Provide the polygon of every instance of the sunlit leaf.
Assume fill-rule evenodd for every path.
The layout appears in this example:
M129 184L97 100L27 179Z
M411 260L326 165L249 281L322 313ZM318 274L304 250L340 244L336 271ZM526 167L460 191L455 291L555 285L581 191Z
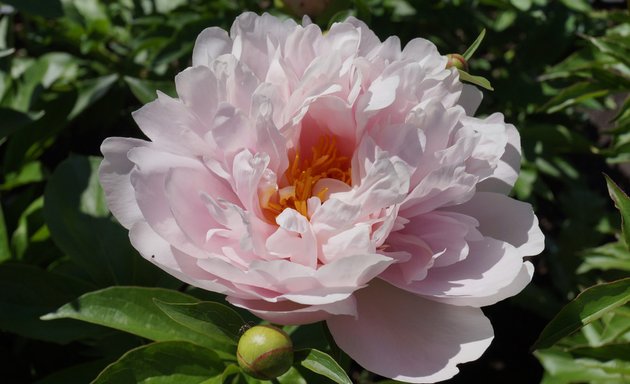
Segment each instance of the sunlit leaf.
M625 242L630 251L630 199L624 191L622 191L616 183L606 175L604 175L606 180L607 185L609 194L615 204L616 208L620 211L621 215L622 223L622 231Z
M295 364L298 364L312 371L328 378L339 384L352 384L352 382L346 373L330 355L315 349L304 349L295 352Z
M233 310L227 306L216 302L184 303L169 303L158 300L155 300L156 305L171 318L182 325L212 338L216 338L221 343L236 345L239 337L239 331L244 324L244 320Z
M486 33L486 29L482 29L482 30L479 35L476 39L462 55L466 60L470 60L478 48L481 44L484 38Z
M585 290L572 301L563 308L556 316L543 330L533 347L535 349L541 349L550 347L563 338L571 334L579 329L583 326L599 318L608 312L624 304L630 300L630 278L625 278L614 282L601 284L589 288Z
M157 288L131 287L113 287L88 293L64 305L57 310L41 317L45 320L50 320L68 318L76 319L116 329L127 332L156 341L183 340L223 352L222 357L234 358L232 352L234 346L226 343L218 342L213 338L185 327L168 316L156 306L153 300L157 299L168 303L195 303L199 301L188 295L176 291Z

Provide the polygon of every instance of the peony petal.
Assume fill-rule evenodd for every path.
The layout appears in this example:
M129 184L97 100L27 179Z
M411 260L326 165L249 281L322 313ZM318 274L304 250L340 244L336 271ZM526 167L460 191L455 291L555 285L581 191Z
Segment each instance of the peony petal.
M101 148L104 158L99 168L99 179L104 190L108 207L113 214L117 219L125 228L129 229L134 223L143 219L142 215L135 198L135 192L130 181L130 174L135 164L129 160L127 155L130 150L136 147L141 147L150 146L150 143L139 139L115 138L108 138L102 143Z
M463 84L462 91L458 104L462 106L468 116L473 116L481 103L483 97L483 93L480 89L475 86L468 84Z
M211 27L203 30L197 38L193 49L192 60L193 67L200 66L207 66L209 67L213 60L223 54L230 52L232 48L232 41L225 30L217 27Z
M463 204L448 209L473 217L479 221L479 231L484 235L509 243L517 249L521 256L530 256L539 254L544 248L544 236L539 227L537 219L530 204L524 203L513 199L501 194L486 192L477 192L472 199Z
M489 345L493 337L493 332L489 321L478 308L458 307L431 301L396 288L381 282L373 282L369 287L357 292L357 316L335 316L328 319L327 323L333 337L340 348L361 365L380 375L411 383L429 383L449 379L458 372L456 364L478 359Z
M213 72L207 66L199 66L186 69L178 74L175 78L177 92L183 103L187 105L198 118L201 122L205 122L209 126L212 121L218 105L217 84L217 80Z
M523 262L517 250L509 244L489 238L483 240L469 243L470 249L468 256L462 261L443 267L435 267L430 269L426 278L420 281L415 281L409 284L403 284L395 280L387 280L402 289L422 295L429 299L449 304L461 306L484 306L493 304L506 298L503 294L515 291L517 288L508 288L514 285L523 288L519 275L523 266Z
M351 296L345 300L322 305L317 305L307 306L287 301L275 303L266 302L261 300L245 300L230 296L226 298L231 304L249 311L261 318L275 324L292 325L308 324L324 320L334 315L355 315L355 298Z

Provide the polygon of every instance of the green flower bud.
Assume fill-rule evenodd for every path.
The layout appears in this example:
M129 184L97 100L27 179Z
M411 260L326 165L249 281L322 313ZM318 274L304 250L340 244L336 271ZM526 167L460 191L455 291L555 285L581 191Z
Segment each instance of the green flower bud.
M275 378L286 372L293 365L293 345L289 336L282 330L272 326L263 325L250 328L240 338L237 349L237 357L238 363L244 372L253 377L258 379L267 380Z
M456 68L461 70L468 71L468 65L466 60L462 55L458 54L447 54L448 61L446 67L447 68L455 67Z

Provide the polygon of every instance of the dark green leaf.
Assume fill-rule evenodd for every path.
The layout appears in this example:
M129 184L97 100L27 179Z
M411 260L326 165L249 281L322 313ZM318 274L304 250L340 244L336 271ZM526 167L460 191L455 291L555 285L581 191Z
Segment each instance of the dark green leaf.
M43 16L43 17L52 18L58 17L63 15L62 5L60 0L44 0L46 1L38 0L3 0L3 2L14 6L20 11L34 15Z
M603 361L607 361L615 359L622 359L627 361L630 360L630 343L620 343L616 344L609 344L598 347L583 347L575 348L570 350L571 354L584 357L588 357Z
M233 350L233 346L218 342L207 335L192 330L173 320L158 308L152 300L156 299L171 303L198 303L197 299L176 291L157 288L129 287L112 287L97 291L88 293L71 302L64 305L57 310L42 317L42 319L49 320L67 318L71 318L105 326L127 332L156 341L182 340L187 341L210 348L229 352L221 355L227 358L233 358L233 354L229 353Z
M584 291L562 309L550 323L543 330L533 347L535 349L548 348L563 338L569 335L614 309L624 304L630 300L630 278L626 278L614 282L601 284L589 288Z
M163 82L143 80L127 76L123 78L131 91L141 103L146 104L156 99L158 90L172 96L175 95L175 90L172 82Z
M78 98L72 110L68 116L68 120L72 120L81 113L88 107L103 97L118 79L118 74L112 74L93 79L87 80L79 84L77 91L78 91Z
M154 343L131 350L114 363L108 366L91 384L166 384L170 383L185 384L200 384L215 376L222 374L224 366L218 355L211 350L188 342L180 341L168 341Z
M99 286L130 284L142 284L153 285L163 280L164 273L138 255L129 242L127 231L110 219L103 192L98 180L97 170L101 159L72 156L58 166L46 187L45 194L44 216L52 237L55 242L78 266L82 267Z
M18 264L4 263L0 267L0 329L32 338L61 343L101 334L107 331L106 329L72 320L64 320L55 324L39 320L41 316L55 309L64 303L74 299L92 287L77 280L52 273L32 266Z
M203 302L187 304L177 303L168 303L155 299L155 304L171 318L181 324L195 331L217 340L219 343L236 345L238 341L240 328L244 325L243 319L233 310L227 306L216 302Z
M626 193L619 188L616 183L606 175L604 175L607 185L608 191L610 196L614 202L616 207L621 213L622 225L622 231L625 242L630 251L630 198L626 194Z
M33 122L42 117L43 113L33 114L29 114L6 108L0 108L0 121L2 122L0 126L0 140L10 135L21 128Z
M0 205L0 263L11 259L11 251L9 245L9 241L2 205Z
M332 357L325 353L315 349L303 349L295 352L295 364L298 364L312 371L328 378L339 384L352 384L352 382L346 373Z
M585 81L587 82L582 82L576 83L562 90L544 105L540 108L550 113L553 113L573 105L583 102L587 100L604 96L609 94L611 91L601 84Z

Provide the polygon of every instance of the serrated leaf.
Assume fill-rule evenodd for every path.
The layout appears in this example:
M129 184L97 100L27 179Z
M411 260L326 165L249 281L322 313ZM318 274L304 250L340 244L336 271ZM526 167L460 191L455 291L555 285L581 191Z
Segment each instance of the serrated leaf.
M630 251L630 199L623 190L620 189L619 186L606 175L604 175L606 181L609 194L614 203L616 207L621 213L622 227L622 231L626 246L627 246Z
M314 349L305 349L296 351L294 356L295 362L294 364L298 364L314 372L330 379L339 384L352 384L352 382L346 373L331 356L321 351Z
M243 326L244 321L237 312L225 305L214 302L203 302L186 304L178 303L167 303L155 298L155 304L166 314L172 319L184 326L215 339L222 343L236 345L239 337L239 330Z
M461 81L465 81L479 86L488 90L492 91L494 90L489 81L486 79L480 76L475 76L470 74L465 71L458 69L459 75Z
M132 287L111 287L105 289L88 293L64 305L57 310L41 317L45 320L51 320L65 318L71 318L105 326L130 333L156 341L166 341L179 340L188 341L205 347L222 351L221 356L225 358L233 358L232 350L233 346L218 342L212 338L183 326L169 317L155 305L153 299L158 299L164 302L177 303L198 303L197 298L172 290L156 288Z
M563 338L578 330L585 325L590 323L600 318L605 314L624 304L630 300L630 277L613 282L596 285L585 290L581 293L572 301L565 306L560 311L547 325L542 332L532 348L535 349L541 349L550 347Z
M473 55L476 51L482 42L484 38L486 33L486 29L484 28L475 40L464 53L462 56L468 61Z
M134 349L128 352L101 372L91 384L166 384L170 383L185 384L200 384L206 382L210 377L221 375L224 366L219 357L214 351L188 342L180 341L167 341L154 343Z

